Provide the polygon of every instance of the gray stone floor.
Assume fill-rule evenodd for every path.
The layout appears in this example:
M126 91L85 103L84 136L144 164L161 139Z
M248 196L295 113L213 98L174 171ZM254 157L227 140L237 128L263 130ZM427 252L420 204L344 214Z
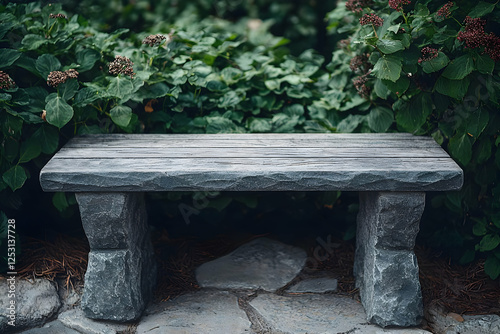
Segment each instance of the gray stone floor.
M43 326L17 332L25 334L222 334L375 334L383 333L408 334L431 333L421 328L383 328L367 323L366 314L361 304L355 299L336 293L337 280L328 273L317 273L313 276L303 276L300 272L306 255L299 249L266 239L262 239L245 245L228 255L203 265L196 273L202 289L182 295L164 302L150 304L138 322L126 324L92 320L85 317L79 306L80 294L57 291L46 281L41 280L28 284L22 283L25 290L25 306L27 310L39 309L32 326ZM433 327L432 334L500 334L500 317L495 315L462 317L435 309L427 314L426 323ZM48 313L41 312L43 308L35 305L60 297L59 310L46 308ZM33 312L18 315L23 317L23 324L27 324ZM16 332L11 328L3 327L0 332ZM0 326L6 318L0 309ZM220 277L227 277L227 283L222 282ZM241 271L242 275L235 275L234 271ZM0 294L0 304L5 303ZM294 277L293 284L286 284ZM238 261L244 265L238 268ZM279 288L285 284L287 289Z

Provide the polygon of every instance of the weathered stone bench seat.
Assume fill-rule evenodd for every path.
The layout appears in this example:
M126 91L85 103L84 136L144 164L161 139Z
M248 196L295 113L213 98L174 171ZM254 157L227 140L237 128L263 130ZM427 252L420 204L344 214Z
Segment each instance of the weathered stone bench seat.
M360 191L355 272L363 303L369 320L383 326L393 325L406 326L417 324L423 315L417 263L413 249L425 200L425 191L459 190L463 182L463 171L433 139L405 134L298 134L231 134L97 135L72 138L41 171L40 182L45 191L75 192L80 208L83 225L91 246L82 306L88 317L124 321L139 317L153 288L155 268L148 232L142 193L155 191Z

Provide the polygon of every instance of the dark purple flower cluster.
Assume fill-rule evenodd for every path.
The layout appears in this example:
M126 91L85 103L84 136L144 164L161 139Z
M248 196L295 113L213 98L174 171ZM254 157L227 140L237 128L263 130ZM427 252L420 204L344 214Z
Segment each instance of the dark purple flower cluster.
M115 55L115 60L110 63L109 66L109 73L113 75L123 74L126 75L130 76L132 79L135 74L133 70L133 62L128 58L124 56L117 55L116 57Z
M162 41L166 40L166 37L160 34L155 34L157 35L150 35L145 38L142 42L144 44L146 44L150 46L155 46L161 44Z
M367 7L373 4L373 1L371 0L348 0L345 5L347 9L355 13L360 13L362 12L364 7Z
M367 73L372 66L368 61L370 55L368 53L364 53L364 54L359 55L352 58L350 62L350 68L353 72L358 73Z
M467 48L476 48L481 47L484 43L484 39L485 35L484 28L486 21L479 18L471 18L468 15L464 21L465 29L459 32L457 38L459 41L464 42Z
M438 50L430 47L425 47L421 49L422 58L421 56L418 60L418 63L421 63L425 61L429 61L437 57L439 52Z
M437 11L436 15L439 17L443 18L447 18L452 15L450 10L454 5L454 3L453 2L449 2L443 6Z
M16 85L14 81L12 80L8 74L2 71L0 71L0 89L10 89L15 87Z
M485 42L485 47L484 52L488 54L493 61L499 61L500 59L500 37L499 37L492 33L486 35Z
M376 27L384 25L383 24L383 19L373 13L369 14L366 14L361 17L359 21L361 25L366 25L371 24Z
M369 98L371 92L370 88L366 85L370 71L353 80L353 83L359 95L364 98Z
M66 71L65 72L69 79L70 78L74 78L76 79L78 77L79 73L74 69L70 69Z
M63 14L59 14L61 13L57 14L50 14L49 17L54 19L55 18L60 18L67 19L67 16Z
M50 72L47 78L47 85L54 87L56 87L60 84L65 82L70 78L77 78L79 74L75 69L70 69L63 72L64 71L54 71Z
M493 33L488 34L484 31L484 27L486 23L486 21L479 18L471 18L468 15L464 21L465 29L459 32L457 38L461 42L465 43L465 47L473 49L476 48L484 47L484 53L488 54L492 59L496 61L500 60L500 38Z
M406 5L410 4L412 2L409 0L389 0L389 6L393 9L398 11L402 11L403 10L403 6Z

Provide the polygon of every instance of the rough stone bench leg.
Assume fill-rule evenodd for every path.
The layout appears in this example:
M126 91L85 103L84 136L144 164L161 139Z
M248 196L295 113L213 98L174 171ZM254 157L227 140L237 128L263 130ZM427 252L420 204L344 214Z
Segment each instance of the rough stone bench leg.
M421 217L425 203L425 192L361 192L360 197L360 208L357 220L357 229L356 252L354 270L356 278L356 284L360 289L361 300L367 314L368 320L383 327L390 326L402 326L406 327L420 324L423 314L423 309L418 266L416 257L413 251Z
M156 265L148 228L143 197L143 193L77 193L76 197L79 205L83 226L91 248L85 279L84 293L82 297L81 306L86 316L90 318L119 321L130 321L139 318L152 294L156 276Z

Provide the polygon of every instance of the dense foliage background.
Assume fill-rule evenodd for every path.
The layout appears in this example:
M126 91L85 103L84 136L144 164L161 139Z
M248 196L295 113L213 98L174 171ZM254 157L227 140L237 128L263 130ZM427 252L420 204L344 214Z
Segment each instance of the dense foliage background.
M38 173L51 156L70 138L78 134L119 132L178 133L257 132L386 132L401 131L433 136L467 172L463 191L429 195L420 242L446 249L463 263L486 256L485 270L493 279L500 275L500 224L499 77L499 4L491 2L389 1L356 0L323 2L310 0L280 1L199 0L187 2L175 1L83 1L79 2L64 1L60 4L14 3L0 6L0 141L0 226L5 226L7 217L18 219L23 233L35 234L51 230L80 231L74 199L70 194L43 194L38 183ZM337 193L315 194L194 194L169 193L149 195L157 200L150 208L153 223L162 224L165 216L208 236L225 215L244 223L256 234L270 229L292 234L293 221L309 221L304 231L315 225L321 231L337 230L346 240L354 237L356 204L355 196ZM341 218L333 227L329 221L333 215Z

